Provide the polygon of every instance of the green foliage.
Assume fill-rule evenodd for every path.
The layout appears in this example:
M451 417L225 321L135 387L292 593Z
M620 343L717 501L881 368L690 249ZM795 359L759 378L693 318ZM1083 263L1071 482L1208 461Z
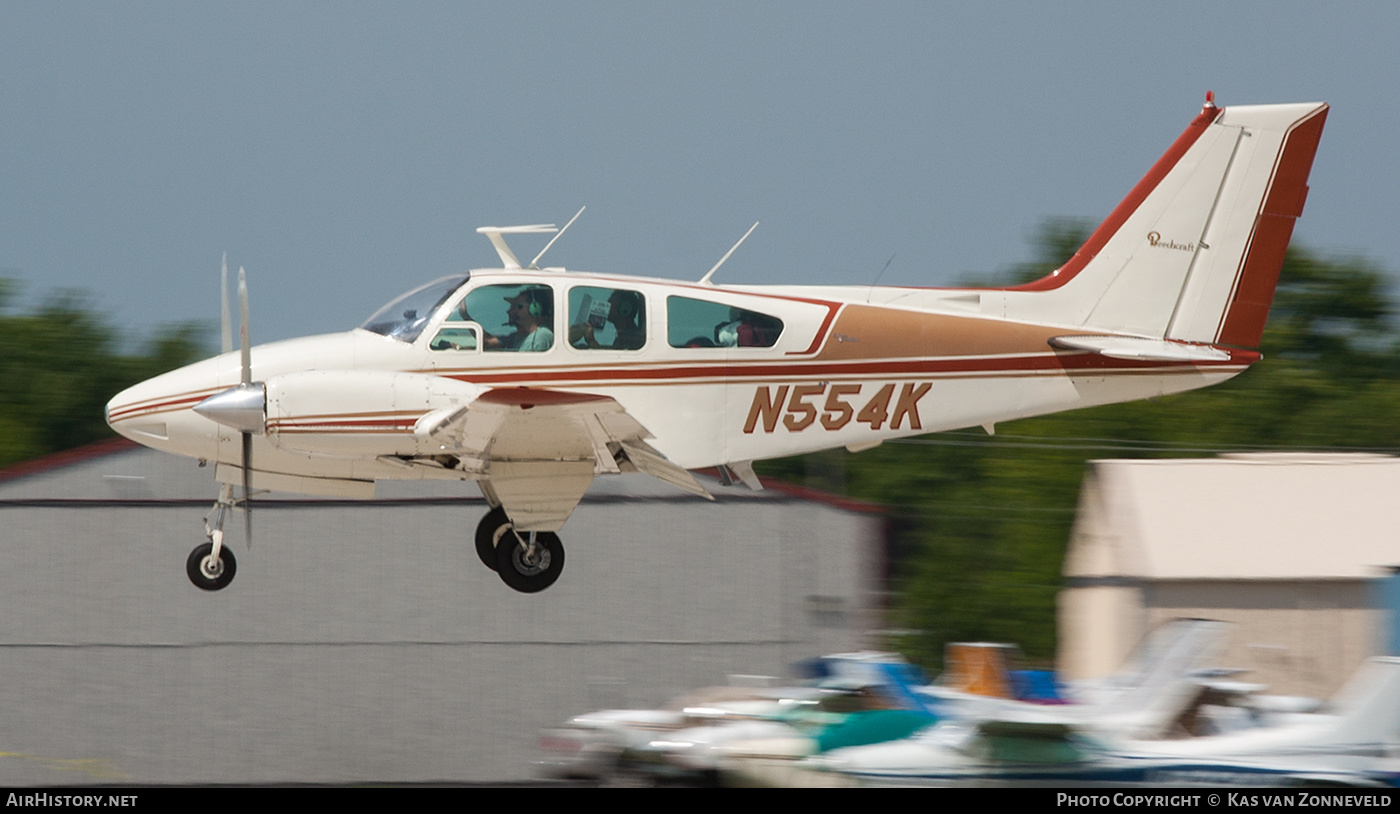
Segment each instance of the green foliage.
M976 429L893 443L853 456L836 453L765 463L762 472L827 488L843 485L845 494L886 505L891 518L890 586L893 592L890 623L903 634L890 643L916 662L937 670L946 641L1016 642L1031 662L1052 662L1055 648L1055 600L1082 479L1089 459L1122 457L1199 457L1229 451L1327 450L1400 452L1400 354L1385 273L1357 258L1324 258L1299 247L1288 254L1263 342L1264 362L1223 385L1201 391L1001 424L993 438ZM1037 279L1065 262L1088 234L1087 225L1073 221L1047 221L1035 238L1039 258L977 285L1006 285ZM834 462L841 466L839 479L814 473Z
M134 355L121 353L121 334L103 322L79 293L68 291L55 292L33 314L9 314L17 287L12 280L0 279L0 465L111 437L102 413L107 400L128 385L189 362L201 355L201 328L191 324L162 328L143 350Z
M1055 217L1046 219L1039 224L1030 241L1037 251L1037 257L1029 262L1015 264L1006 270L988 275L979 275L978 279L964 281L963 285L974 287L995 287L1019 285L1045 277L1068 261L1086 241L1095 226L1094 222L1077 218Z

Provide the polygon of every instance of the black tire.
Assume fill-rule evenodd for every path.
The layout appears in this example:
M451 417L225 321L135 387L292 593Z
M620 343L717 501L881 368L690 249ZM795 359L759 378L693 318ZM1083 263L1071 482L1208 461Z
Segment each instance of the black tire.
M213 549L212 543L205 543L195 547L187 559L187 575L195 586L206 591L218 591L230 584L236 573L236 559L231 549L222 545L219 558L221 567L216 575L210 575L205 572L205 562L210 559Z
M483 517L476 530L475 537L476 550L480 559L490 570L497 571L496 545L498 540L503 536L511 531L511 523L502 506L495 507Z
M523 561L525 549L516 539L514 534L502 538L502 543L496 547L497 563L497 572L505 583L514 590L524 593L535 593L550 587L559 577L564 565L564 549L557 534L550 532L539 532L535 537L539 551L538 562L531 564Z

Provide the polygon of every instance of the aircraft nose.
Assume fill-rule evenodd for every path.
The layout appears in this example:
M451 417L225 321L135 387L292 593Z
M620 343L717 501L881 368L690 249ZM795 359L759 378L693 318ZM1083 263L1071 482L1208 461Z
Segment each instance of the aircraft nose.
M160 398L150 398L144 391L144 383L123 390L111 399L104 408L105 421L114 431L130 439L145 443L147 438L164 439L169 436L165 423L156 417L156 411L160 402Z
M169 452L204 458L217 457L218 425L194 413L191 408L218 390L217 370L206 363L197 364L167 373L129 387L110 399L104 408L106 422L117 433L140 444Z

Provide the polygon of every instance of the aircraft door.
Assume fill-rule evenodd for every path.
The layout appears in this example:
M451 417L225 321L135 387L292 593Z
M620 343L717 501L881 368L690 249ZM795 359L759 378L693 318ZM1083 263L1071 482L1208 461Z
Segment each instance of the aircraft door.
M530 361L543 361L555 347L554 291L551 286L543 284L493 284L476 286L454 306L427 341L431 369L440 370L514 366Z

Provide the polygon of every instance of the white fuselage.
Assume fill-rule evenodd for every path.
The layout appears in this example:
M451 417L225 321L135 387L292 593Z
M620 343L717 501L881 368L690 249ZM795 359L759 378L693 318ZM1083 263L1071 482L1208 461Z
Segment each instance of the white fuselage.
M1078 407L1150 397L1215 384L1241 371L1259 355L1244 350L1217 364L1128 361L1050 347L1047 338L1076 330L1070 327L1012 322L980 314L965 292L916 289L879 289L888 305L869 304L870 288L703 287L671 281L548 271L478 270L434 310L412 342L362 329L260 345L251 349L252 378L269 386L268 429L254 440L257 472L362 481L430 477L468 479L481 475L450 468L403 467L385 456L413 456L413 422L454 393L467 401L486 389L523 388L611 396L655 437L652 444L680 467L692 469L841 447L866 448L887 439L979 425ZM239 462L239 433L191 411L197 403L240 382L239 354L229 353L151 379L117 395L108 407L109 422L118 432L155 449L230 464ZM550 317L555 341L544 351L494 351L485 337L511 328L462 320L457 307L477 288L509 286L549 287L557 303L580 299L574 291L625 290L639 296L646 316L636 348L616 349L567 341L577 315L559 307ZM755 312L781 320L781 331L765 345L684 345L681 307L672 298L712 304L733 314ZM322 375L335 396L313 412L318 424L278 422L274 389L284 377L312 372ZM432 346L449 325L478 332L471 348ZM345 377L348 371L411 374L408 387L381 377Z

